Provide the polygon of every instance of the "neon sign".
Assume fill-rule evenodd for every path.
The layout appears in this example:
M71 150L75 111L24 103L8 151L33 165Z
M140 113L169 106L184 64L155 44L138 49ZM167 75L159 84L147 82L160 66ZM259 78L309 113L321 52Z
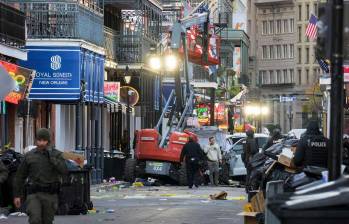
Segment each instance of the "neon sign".
M5 101L10 103L17 104L18 104L21 99L23 99L30 88L30 81L31 81L34 74L33 70L27 69L19 66L15 64L9 63L4 61L0 61L0 64L7 70L9 74L16 82L16 86L15 90L11 92L5 97Z

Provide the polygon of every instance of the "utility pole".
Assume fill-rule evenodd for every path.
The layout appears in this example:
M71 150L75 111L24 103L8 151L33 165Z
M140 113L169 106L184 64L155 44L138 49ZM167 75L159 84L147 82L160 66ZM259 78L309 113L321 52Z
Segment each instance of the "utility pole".
M344 104L343 77L343 6L344 8L343 0L333 0L328 2L328 7L330 7L330 12L332 13L331 18L332 23L330 24L331 28L331 46L330 50L331 56L331 90L330 94L331 100L331 105L330 112L331 110L330 125L330 141L329 164L329 180L335 180L339 178L341 174L342 153L343 123L343 108Z

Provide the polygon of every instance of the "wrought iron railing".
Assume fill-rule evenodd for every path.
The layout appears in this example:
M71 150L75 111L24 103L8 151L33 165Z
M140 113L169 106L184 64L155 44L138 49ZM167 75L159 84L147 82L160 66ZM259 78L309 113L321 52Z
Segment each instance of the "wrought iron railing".
M55 39L65 38L82 39L103 47L104 42L103 31L103 11L93 0L77 0L55 1L46 2L40 1L29 1L9 0L10 3L19 3L20 9L24 12L27 17L27 31L28 38L38 39L45 38Z
M117 51L116 53L117 45L117 32L114 30L107 27L104 27L104 46L106 55L106 59L109 60L116 62L117 62Z
M16 47L23 47L25 44L25 16L23 13L16 9L4 4L0 2L0 43Z

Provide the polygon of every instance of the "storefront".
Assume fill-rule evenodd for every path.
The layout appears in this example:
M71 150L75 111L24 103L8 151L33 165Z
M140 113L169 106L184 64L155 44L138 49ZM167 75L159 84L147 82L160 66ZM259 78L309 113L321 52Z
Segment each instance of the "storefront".
M42 122L40 126L50 128L53 135L53 142L58 150L65 151L82 150L86 152L87 161L96 168L96 172L93 172L93 179L100 179L101 175L103 151L103 136L104 132L103 121L103 109L104 97L103 93L104 83L104 61L103 50L98 51L94 51L89 48L81 47L80 42L71 42L61 43L56 46L49 44L44 44L37 42L34 46L30 44L27 46L28 54L28 61L22 61L21 64L37 71L33 83L29 96L29 101L33 103L37 103L41 109L38 116L47 122Z

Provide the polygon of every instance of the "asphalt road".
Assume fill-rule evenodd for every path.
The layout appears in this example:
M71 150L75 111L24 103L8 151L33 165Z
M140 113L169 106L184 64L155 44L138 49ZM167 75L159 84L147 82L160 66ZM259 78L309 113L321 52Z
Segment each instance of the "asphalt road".
M242 211L243 204L246 202L244 190L240 188L224 187L204 187L190 190L184 187L151 187L129 188L118 190L112 190L100 192L96 192L96 186L91 191L91 195L95 208L97 212L92 214L76 216L57 216L55 219L55 224L81 223L85 224L106 223L134 224L147 223L154 223L159 224L163 223L170 224L223 224L227 223L232 224L239 223L243 223L243 218L236 215ZM0 219L0 223L19 224L27 223L27 217L10 217L7 219ZM228 200L221 201L215 200L209 200L209 195L220 191L226 191L228 194Z

